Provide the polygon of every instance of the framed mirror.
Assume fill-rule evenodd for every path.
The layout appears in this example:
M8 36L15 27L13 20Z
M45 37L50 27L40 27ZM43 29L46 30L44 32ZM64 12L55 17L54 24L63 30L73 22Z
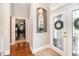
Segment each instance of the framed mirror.
M37 33L40 33L47 32L47 12L44 8L40 7L38 8L37 9Z

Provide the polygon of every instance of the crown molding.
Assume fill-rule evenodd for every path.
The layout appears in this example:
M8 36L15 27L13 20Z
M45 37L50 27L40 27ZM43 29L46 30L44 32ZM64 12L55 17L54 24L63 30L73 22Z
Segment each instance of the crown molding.
M54 5L50 5L50 12L52 12L62 9L68 8L77 4L73 3L63 3L65 4L61 3L59 4L57 4L53 6Z

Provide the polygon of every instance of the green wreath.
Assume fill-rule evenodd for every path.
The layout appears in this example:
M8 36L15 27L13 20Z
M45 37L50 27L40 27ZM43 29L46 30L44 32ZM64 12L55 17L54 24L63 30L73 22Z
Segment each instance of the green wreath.
M54 25L55 27L55 29L59 30L63 28L63 22L61 20L57 20L59 21L56 21Z
M77 18L74 22L74 28L78 29L79 31L79 18Z

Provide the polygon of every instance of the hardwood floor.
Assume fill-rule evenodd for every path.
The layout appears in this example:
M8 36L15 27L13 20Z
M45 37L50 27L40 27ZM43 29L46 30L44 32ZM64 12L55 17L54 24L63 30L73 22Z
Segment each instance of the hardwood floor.
M14 44L16 45L11 45L10 48L10 56L35 56L33 55L38 56L61 56L53 50L49 48L45 49L41 51L36 52L38 53L32 54L32 53L30 49L29 43L27 42L22 42L18 43Z
M14 45L9 46L11 47L10 50L10 56L33 56L33 55L30 49L29 43L25 42L21 42L23 43L18 43Z

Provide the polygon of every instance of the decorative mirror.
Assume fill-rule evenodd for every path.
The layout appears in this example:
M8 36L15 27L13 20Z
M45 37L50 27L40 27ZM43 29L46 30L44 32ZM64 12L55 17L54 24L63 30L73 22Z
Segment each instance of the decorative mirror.
M37 8L37 31L38 33L47 32L47 14L45 9L40 7L41 8Z

